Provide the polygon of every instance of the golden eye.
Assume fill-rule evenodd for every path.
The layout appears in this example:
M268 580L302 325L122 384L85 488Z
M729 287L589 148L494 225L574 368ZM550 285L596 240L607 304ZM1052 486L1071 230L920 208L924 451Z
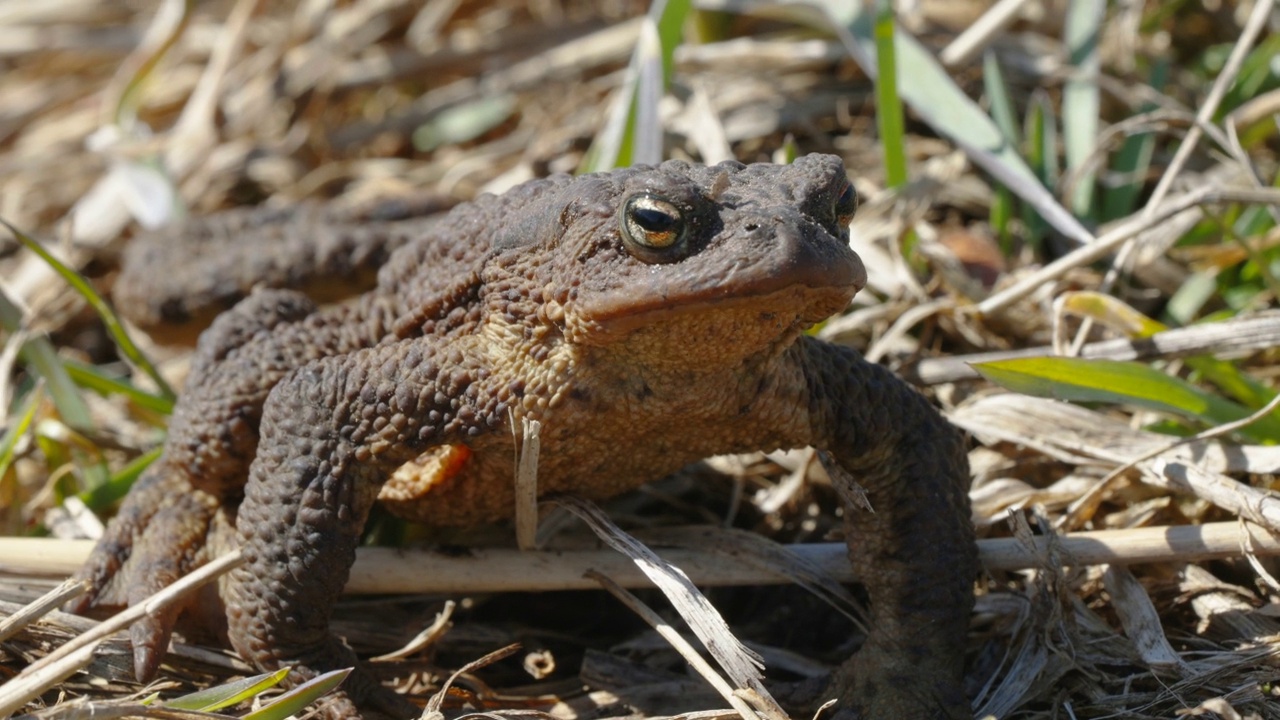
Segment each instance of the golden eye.
M685 225L681 211L671 202L652 194L642 193L632 197L624 204L621 214L621 223L623 232L628 241L647 249L665 249L675 245L684 237Z
M855 213L857 205L857 196L852 184L846 183L842 191L835 201L834 210L837 219L841 226L847 227L850 223Z

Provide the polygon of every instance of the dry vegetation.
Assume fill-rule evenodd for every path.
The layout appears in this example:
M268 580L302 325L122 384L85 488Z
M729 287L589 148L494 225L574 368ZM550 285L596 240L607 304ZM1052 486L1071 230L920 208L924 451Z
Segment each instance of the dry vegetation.
M668 94L657 104L667 155L705 161L782 159L785 147L843 155L864 201L853 235L872 278L849 312L820 328L822 336L855 345L924 387L973 438L974 512L988 561L972 623L970 677L976 712L1007 718L1169 718L1178 715L1279 718L1275 553L1280 514L1272 488L1280 458L1276 416L1192 437L1262 407L1274 394L1278 236L1275 229L1278 74L1275 35L1251 40L1249 22L1271 3L1187 1L1107 3L1096 37L1064 2L1030 1L1004 25L982 30L988 2L902 2L901 27L949 62L944 76L1019 133L1012 149L1052 195L1028 195L1026 177L923 106L907 106L905 137L881 143L873 82L819 14L720 1L689 18ZM109 296L120 248L141 225L248 204L336 198L349 203L422 188L462 199L550 172L575 170L598 132L641 32L642 2L383 0L201 3L85 0L0 0L0 217L44 241ZM74 566L95 521L76 500L105 515L163 432L165 402L121 387L77 391L130 373L95 313L47 265L0 236L0 499L5 535L67 538L0 550L0 615L8 615ZM515 657L460 677L443 709L537 710L563 716L660 716L726 706L663 641L603 591L518 594L531 560L497 551L460 560L475 576L416 590L462 596L449 627L381 672L425 699L462 665L514 641L524 645ZM832 542L836 501L811 455L717 458L611 505L612 518L632 527L707 524L748 528L784 544ZM711 589L709 597L781 681L819 677L854 646L852 626L806 590L773 586ZM341 608L338 631L362 652L379 655L403 645L445 605L439 595L354 597ZM1012 393L980 378L965 363L984 353L1027 349L1138 362L1103 370L1004 365L1003 383L1039 393L1090 399L1088 407ZM98 701L132 695L122 641L115 641L82 673L46 690L27 712L86 695ZM2 642L0 672L9 677L94 623L54 614ZM162 675L165 695L218 683L241 671L227 657L182 644ZM372 532L382 543L509 544L509 528L441 538L382 522ZM687 533L653 541L693 545L679 557L719 569L714 548L743 541ZM938 92L926 69L901 55L899 89L906 98ZM416 583L444 573L415 573L395 554L388 569L359 572ZM144 346L168 377L180 379L184 352ZM885 155L905 157L907 183L888 190ZM840 574L839 550L814 560ZM1160 378L1189 379L1188 395ZM952 43L969 30L974 52ZM1153 318L1178 329L1158 336Z

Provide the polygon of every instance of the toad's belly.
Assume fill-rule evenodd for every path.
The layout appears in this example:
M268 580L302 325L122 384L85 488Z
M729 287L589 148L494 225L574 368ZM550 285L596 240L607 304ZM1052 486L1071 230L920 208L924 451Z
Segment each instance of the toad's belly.
M382 488L379 495L380 502L398 517L434 526L468 527L514 517L516 457L513 443L509 437L506 441L485 447L447 446L430 451L397 471ZM539 495L557 492L573 492L592 499L604 499L633 489L649 481L657 479L704 456L660 455L636 450L621 444L616 452L570 457L544 445L541 449L537 477Z
M603 399L603 393L582 393L542 414L537 480L539 496L554 492L572 492L595 500L611 497L657 479L711 455L789 447L799 431L779 432L799 416L793 411L782 413L770 411L791 404L741 400L736 396L710 400L689 392L694 399L661 400L656 394L642 402L623 403ZM506 427L476 438L464 445L436 448L395 473L378 497L396 516L433 525L466 527L514 516L515 439ZM730 413L713 411L725 407L735 410Z

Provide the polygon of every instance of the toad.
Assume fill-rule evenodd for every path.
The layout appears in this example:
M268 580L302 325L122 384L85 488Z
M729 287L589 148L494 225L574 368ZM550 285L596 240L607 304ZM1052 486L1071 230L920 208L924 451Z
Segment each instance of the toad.
M139 480L81 573L96 589L82 604L137 602L199 565L231 540L240 543L246 562L219 585L229 642L243 657L264 671L290 665L293 684L332 668L357 667L325 709L330 717L355 718L365 709L407 717L414 708L373 680L328 625L371 507L380 498L395 514L433 525L471 525L513 514L513 422L541 422L540 492L570 491L596 499L618 494L712 454L813 446L823 450L860 485L866 500L843 508L851 561L869 599L868 638L827 687L849 714L864 718L970 718L962 683L965 637L978 561L968 509L966 457L960 435L912 388L851 350L806 336L803 330L846 307L865 281L865 270L846 239L856 200L840 159L813 154L788 165L724 163L710 168L681 162L532 181L499 196L484 196L420 227L379 269L376 287L349 303L320 308L296 290L258 290L221 315L201 337L162 455ZM139 675L155 673L175 619L172 613L142 620L131 629ZM415 460L428 468L414 484L388 479Z

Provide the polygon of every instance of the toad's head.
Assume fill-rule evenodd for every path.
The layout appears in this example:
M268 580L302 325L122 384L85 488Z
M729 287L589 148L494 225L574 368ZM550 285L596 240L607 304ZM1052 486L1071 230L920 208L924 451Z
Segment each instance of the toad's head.
M655 367L730 365L751 356L780 351L809 326L843 309L866 281L864 266L848 244L847 229L857 201L839 158L811 154L789 165L724 163L709 168L672 160L657 167L638 167L580 177L539 198L539 228L518 228L522 243L498 241L499 250L519 244L519 258L506 265L530 292L527 299L539 325L555 327L566 342L583 348L625 353L632 361ZM538 253L530 253L530 236L542 239Z

